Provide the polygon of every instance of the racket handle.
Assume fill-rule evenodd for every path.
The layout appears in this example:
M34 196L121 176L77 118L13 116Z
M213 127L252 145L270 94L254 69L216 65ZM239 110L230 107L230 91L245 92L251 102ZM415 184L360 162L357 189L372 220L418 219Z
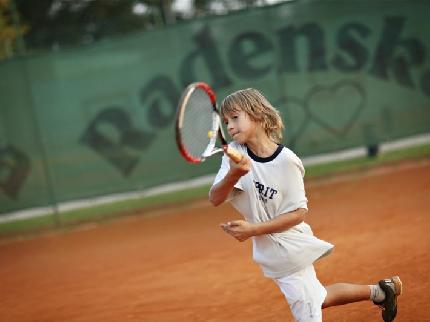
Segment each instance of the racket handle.
M227 145L227 146L224 147L224 153L231 159L236 163L238 163L242 160L243 156L240 152L233 148Z

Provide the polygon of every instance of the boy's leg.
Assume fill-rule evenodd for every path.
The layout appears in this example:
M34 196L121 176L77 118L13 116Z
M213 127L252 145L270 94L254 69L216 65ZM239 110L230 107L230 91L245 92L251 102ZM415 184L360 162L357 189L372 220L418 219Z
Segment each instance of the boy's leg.
M397 313L397 296L402 293L402 284L400 279L397 275L389 279L382 280L376 285L360 285L345 283L339 283L327 286L326 285L327 295L322 305L322 308L326 308L332 306L341 305L366 300L372 300L374 304L379 305L382 309L382 316L385 322L389 322L393 321Z
M311 265L300 271L291 275L273 280L278 284L278 285L288 301L292 313L296 322L322 322L322 304L326 296L327 292L323 285L318 280L313 266Z
M342 305L359 301L370 300L370 287L367 285L360 285L345 283L337 283L325 287L327 291L327 295L323 303L322 307L325 308L332 306Z

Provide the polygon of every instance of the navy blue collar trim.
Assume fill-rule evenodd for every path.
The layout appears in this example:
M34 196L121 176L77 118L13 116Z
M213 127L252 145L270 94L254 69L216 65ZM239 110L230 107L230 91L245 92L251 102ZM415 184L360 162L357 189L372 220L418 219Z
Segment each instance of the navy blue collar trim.
M269 162L273 160L279 155L283 148L283 145L279 144L278 145L278 146L274 153L271 156L267 157L260 157L254 154L248 146L246 146L247 150L247 152L250 158L255 161L258 162L264 163Z

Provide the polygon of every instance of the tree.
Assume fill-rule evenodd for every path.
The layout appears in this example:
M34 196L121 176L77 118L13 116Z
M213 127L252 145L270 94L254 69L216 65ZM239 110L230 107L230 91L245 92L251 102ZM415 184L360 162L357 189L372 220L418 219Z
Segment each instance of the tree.
M18 51L23 50L21 41L24 34L28 29L24 26L20 26L18 13L16 11L13 3L9 0L0 0L0 60L12 57Z
M29 31L25 38L26 45L32 49L55 48L89 44L96 41L125 34L139 30L152 29L163 25L163 17L161 13L161 4L169 4L170 0L159 1L129 0L37 0L37 2L25 0L15 0L24 20L29 25ZM136 5L140 5L145 9L137 14L133 10Z
M189 12L176 12L173 6L177 0L32 0L14 0L18 10L28 30L24 38L27 48L31 50L44 49L54 49L84 45L112 37L116 37L133 32L158 28L162 28L166 25L173 24L181 20L191 19L198 17L216 14L224 14L234 10L245 9L250 7L264 5L267 0L193 0ZM12 0L0 0L7 3Z

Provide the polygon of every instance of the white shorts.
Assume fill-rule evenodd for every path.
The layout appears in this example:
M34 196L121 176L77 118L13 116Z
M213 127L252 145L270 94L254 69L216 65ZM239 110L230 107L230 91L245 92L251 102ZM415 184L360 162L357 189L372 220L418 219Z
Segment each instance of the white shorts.
M274 279L287 299L292 313L297 322L322 322L322 309L321 307L327 295L327 291L317 278L313 265L310 265L304 269L291 275Z

